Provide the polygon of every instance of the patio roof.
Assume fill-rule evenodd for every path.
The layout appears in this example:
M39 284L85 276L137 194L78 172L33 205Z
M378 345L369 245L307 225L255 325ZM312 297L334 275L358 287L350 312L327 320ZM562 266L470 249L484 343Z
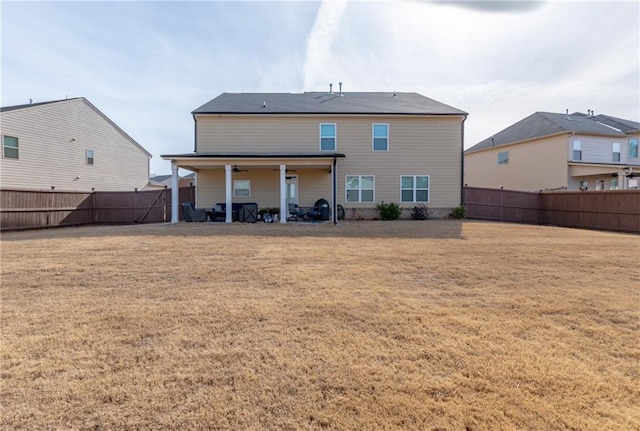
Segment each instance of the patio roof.
M179 167L195 171L202 169L209 169L224 168L225 165L239 165L257 167L272 167L285 163L288 167L295 168L320 169L332 165L334 161L340 158L345 158L345 154L333 152L240 152L236 153L228 152L196 152L192 153L167 155L161 155L162 158L176 163Z

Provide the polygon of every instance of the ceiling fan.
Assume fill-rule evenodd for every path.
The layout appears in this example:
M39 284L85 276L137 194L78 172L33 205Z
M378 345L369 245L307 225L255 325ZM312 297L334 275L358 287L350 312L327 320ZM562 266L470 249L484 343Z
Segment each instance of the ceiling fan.
M246 172L247 172L247 170L243 170L238 168L235 164L232 170L233 173Z

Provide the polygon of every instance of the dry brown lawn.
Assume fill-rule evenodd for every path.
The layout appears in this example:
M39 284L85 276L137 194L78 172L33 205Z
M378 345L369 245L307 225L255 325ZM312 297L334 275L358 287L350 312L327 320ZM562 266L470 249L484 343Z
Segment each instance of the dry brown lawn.
M193 224L71 228L2 234L1 339L1 429L56 430L220 429L232 430L640 430L639 260L640 236L511 224L431 220L422 222L345 222L339 225Z

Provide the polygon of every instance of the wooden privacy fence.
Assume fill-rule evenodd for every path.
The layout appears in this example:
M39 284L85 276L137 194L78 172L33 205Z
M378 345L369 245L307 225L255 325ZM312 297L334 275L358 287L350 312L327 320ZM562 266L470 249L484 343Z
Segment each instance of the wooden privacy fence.
M168 222L171 217L171 189L124 192L72 192L1 190L0 194L0 230L11 230L94 224L127 224ZM191 187L179 188L179 202L195 202L195 189Z
M595 191L527 192L497 189L465 187L464 198L468 218L476 219L582 228L632 232L640 232L640 190Z

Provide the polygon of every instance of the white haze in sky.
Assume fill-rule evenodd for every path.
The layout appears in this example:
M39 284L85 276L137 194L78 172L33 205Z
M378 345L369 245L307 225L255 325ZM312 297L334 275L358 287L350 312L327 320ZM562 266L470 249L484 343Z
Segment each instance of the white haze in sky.
M340 27L340 23L347 4L347 0L324 0L321 4L317 14L307 42L307 48L304 63L304 82L303 87L306 89L311 88L315 85L319 85L318 80L320 73L331 60L331 49Z

